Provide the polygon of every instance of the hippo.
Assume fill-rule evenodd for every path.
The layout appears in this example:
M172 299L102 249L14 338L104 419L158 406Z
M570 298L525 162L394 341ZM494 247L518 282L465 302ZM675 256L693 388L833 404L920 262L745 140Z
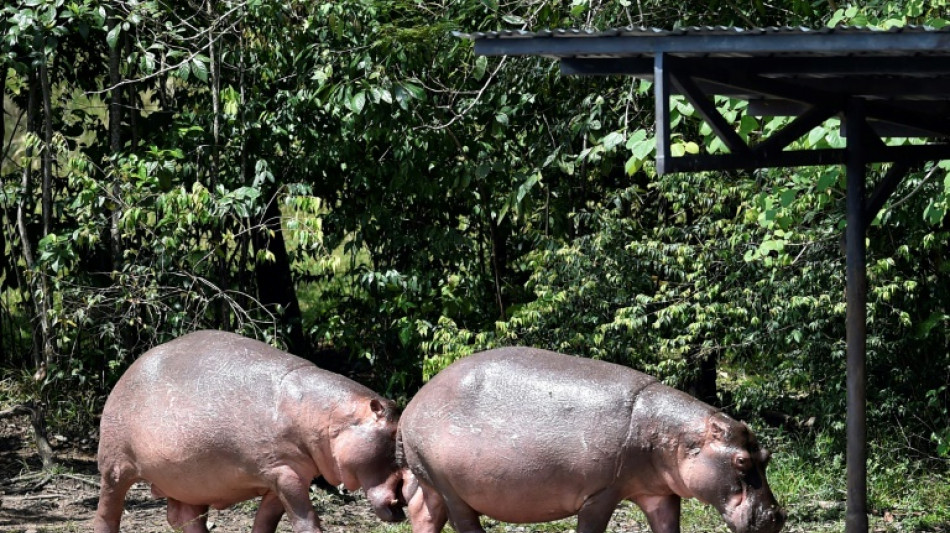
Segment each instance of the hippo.
M397 436L397 459L404 467L403 499L407 502L413 533L438 533L449 519L458 533L483 532L479 519L482 514L500 521L517 523L544 522L578 515L577 533L604 533L616 505L627 499L643 509L653 533L679 533L681 498L695 498L715 507L735 533L777 533L784 525L785 515L771 492L764 472L771 456L758 443L747 425L645 374L620 365L523 347L509 347L478 353L452 363L421 388L403 411Z
M251 498L262 497L253 525L253 533L273 533L285 511L295 533L320 533L320 523L308 496L311 482L320 475L330 484L353 490L362 487L377 516L386 522L404 519L400 485L404 478L394 459L398 413L393 403L351 380L261 342L228 332L199 330L152 349L136 360L118 381L107 400L101 418L98 460L102 488L93 525L94 533L118 533L125 493L136 481L147 481L155 498L167 498L167 520L174 529L186 533L207 533L206 514L209 507L220 509Z

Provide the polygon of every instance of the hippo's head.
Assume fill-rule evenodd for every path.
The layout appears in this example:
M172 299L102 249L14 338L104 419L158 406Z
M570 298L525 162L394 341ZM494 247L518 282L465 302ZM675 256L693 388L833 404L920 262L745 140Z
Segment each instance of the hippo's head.
M777 502L769 487L766 477L766 468L770 458L769 452L760 447L746 424L736 421L721 413L717 413L707 419L705 431L698 441L689 445L679 472L686 487L693 497L712 505L720 512L730 529L736 533L778 533L785 523L786 515Z
M367 401L366 412L358 415L353 425L342 429L334 440L333 448L341 480L346 488L352 490L362 487L377 516L384 521L393 522L404 520L403 503L401 499L402 472L395 461L395 439L398 421L395 406L388 400L373 398Z

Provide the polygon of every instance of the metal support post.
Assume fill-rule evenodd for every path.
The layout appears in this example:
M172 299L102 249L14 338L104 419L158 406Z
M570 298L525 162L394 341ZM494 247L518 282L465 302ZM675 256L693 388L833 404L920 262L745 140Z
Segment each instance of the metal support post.
M846 215L847 220L846 237L846 292L847 388L847 496L846 533L866 533L868 529L867 494L866 365L866 304L865 185L867 161L865 138L868 134L863 101L853 97L847 104L845 130L847 140L846 157L847 186Z

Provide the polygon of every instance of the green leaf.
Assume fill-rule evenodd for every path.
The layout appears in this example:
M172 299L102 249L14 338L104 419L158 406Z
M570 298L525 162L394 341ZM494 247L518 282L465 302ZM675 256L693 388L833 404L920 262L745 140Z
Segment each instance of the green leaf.
M817 182L816 187L818 192L825 192L837 182L840 172L835 168L830 168L823 170Z
M797 191L793 189L786 189L781 193L780 200L782 207L789 207L794 201L797 196Z
M609 151L613 150L617 146L624 142L624 133L617 131L607 134L601 141L605 151Z
M366 93L361 91L355 94L351 97L347 103L348 108L352 111L356 113L361 113L365 107L366 99Z
M625 172L627 176L631 176L637 172L641 168L643 161L635 156L630 156L627 160L625 164Z
M522 17L518 16L510 15L506 15L502 17L503 21L509 24L516 25L524 25L525 21Z
M106 37L108 45L110 49L115 49L117 45L118 39L121 31L121 27L119 24L115 24L108 32Z
M486 56L478 56L475 62L475 67L472 74L475 80L481 80L484 76L486 72L487 68L488 61Z
M203 82L207 82L209 77L208 66L201 60L197 57L192 59L191 65L191 69L194 74L199 80Z

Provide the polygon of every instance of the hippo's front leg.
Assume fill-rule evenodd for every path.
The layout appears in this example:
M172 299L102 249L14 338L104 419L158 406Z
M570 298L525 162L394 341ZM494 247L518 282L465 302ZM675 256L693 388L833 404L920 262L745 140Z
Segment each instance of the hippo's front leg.
M602 533L605 531L614 511L620 500L617 496L615 490L605 489L591 496L586 500L577 514L578 518L577 529L578 533Z
M645 496L636 498L634 501L643 511L647 518L649 524L653 533L680 533L681 498L676 495L669 495L667 496Z
M263 497L255 517L252 529L252 533L274 533L285 511L278 495L274 492L268 492Z
M291 467L282 467L277 474L277 494L287 514L294 533L322 533L320 522L309 499L310 478L305 481ZM269 533L274 530L261 530Z

